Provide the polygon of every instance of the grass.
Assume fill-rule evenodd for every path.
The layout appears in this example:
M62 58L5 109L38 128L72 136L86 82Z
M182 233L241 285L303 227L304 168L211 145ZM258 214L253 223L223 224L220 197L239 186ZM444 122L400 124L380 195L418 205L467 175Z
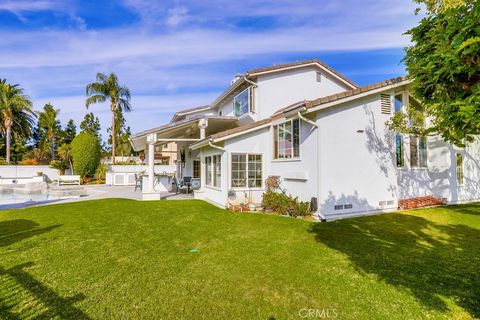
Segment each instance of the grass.
M135 202L130 200L108 199L0 212L0 318L123 319L150 318L175 319L294 319L313 311L317 316L329 314L340 319L398 319L451 318L464 319L480 317L480 204L436 208L339 221L323 224L261 214L237 214L224 211L200 201Z

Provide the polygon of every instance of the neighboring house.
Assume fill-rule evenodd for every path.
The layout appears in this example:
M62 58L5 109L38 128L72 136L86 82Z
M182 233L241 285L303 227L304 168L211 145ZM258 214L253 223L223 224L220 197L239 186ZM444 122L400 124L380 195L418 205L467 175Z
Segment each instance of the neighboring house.
M145 150L149 164L156 145L175 142L178 148L177 177L190 176L201 179L202 188L195 192L195 198L203 199L223 207L246 202L260 203L265 187L265 180L271 176L278 176L285 191L303 201L318 200L317 217L328 220L343 217L393 210L397 208L399 200L426 195L447 199L449 204L480 199L480 147L478 141L463 149L456 148L435 137L422 138L396 135L388 130L385 124L395 112L404 112L408 103L416 103L408 93L410 80L398 78L363 87L359 87L318 60L310 60L252 70L240 76L210 105L177 112L169 124L133 135L131 141L135 151ZM144 199L160 199L160 191L166 191L168 186L155 185L154 179L149 179L144 186ZM149 177L154 177L153 166L149 166Z

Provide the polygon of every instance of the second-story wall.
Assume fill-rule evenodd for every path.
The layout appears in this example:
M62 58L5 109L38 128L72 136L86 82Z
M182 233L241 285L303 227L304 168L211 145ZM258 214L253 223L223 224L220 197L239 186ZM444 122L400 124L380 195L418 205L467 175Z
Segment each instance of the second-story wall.
M316 67L306 67L298 69L262 75L252 80L256 82L257 86L253 91L254 112L248 116L242 116L241 118L250 118L250 121L257 121L269 117L281 108L300 101L307 100L311 100L345 91L349 89L337 80L322 73ZM230 97L217 107L217 112L223 116L234 116L234 110L233 105L234 101L234 97ZM242 91L240 89L234 96Z

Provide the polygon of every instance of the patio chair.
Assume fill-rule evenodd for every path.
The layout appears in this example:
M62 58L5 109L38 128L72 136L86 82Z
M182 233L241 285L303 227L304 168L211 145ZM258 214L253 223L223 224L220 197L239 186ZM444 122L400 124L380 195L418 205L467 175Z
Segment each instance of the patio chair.
M201 183L199 178L193 178L191 181L191 189L192 191L197 190L199 190L201 186Z
M187 193L188 191L189 186L184 184L185 183L181 180L175 177L174 178L174 182L176 186L176 193L183 193L183 192Z
M135 178L135 190L136 192L138 187L141 191L142 190L143 178L143 176L139 174L134 174Z

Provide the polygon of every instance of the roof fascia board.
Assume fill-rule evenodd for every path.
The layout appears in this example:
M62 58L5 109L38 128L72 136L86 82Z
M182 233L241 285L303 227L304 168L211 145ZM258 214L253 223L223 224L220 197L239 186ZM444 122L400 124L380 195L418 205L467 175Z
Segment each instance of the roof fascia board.
M327 68L317 62L309 62L311 63L297 65L295 66L290 66L282 68L276 69L257 72L249 74L251 76L256 76L285 71L312 66L318 67L320 69L326 73L330 76L333 77L344 84L353 89L359 88L358 87L347 81L334 73Z
M339 104L351 101L362 98L367 96L396 88L402 86L407 85L412 81L408 80L404 80L404 81L386 86L368 91L337 100L330 102L311 107L306 110L306 113L309 113L319 111Z

